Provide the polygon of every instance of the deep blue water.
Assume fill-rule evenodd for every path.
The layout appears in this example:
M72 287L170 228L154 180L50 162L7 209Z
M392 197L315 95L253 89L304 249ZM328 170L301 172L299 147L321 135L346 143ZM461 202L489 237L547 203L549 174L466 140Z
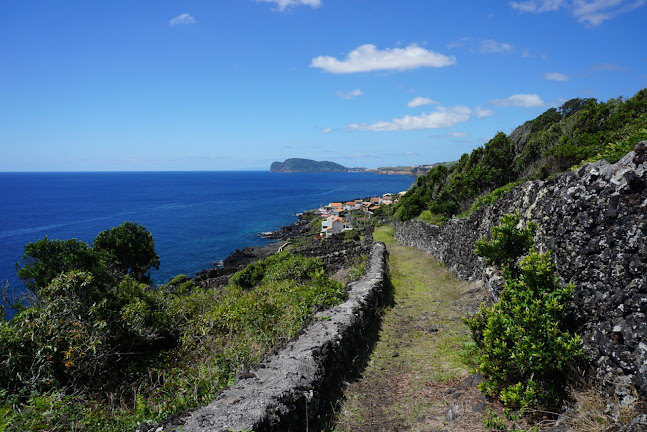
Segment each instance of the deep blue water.
M160 269L151 273L156 283L163 283L180 272L191 276L240 247L267 244L268 240L258 237L258 232L275 230L296 220L294 214L333 201L346 200L408 189L414 179L406 176L383 176L362 173L308 174L283 174L255 171L240 172L121 172L99 173L0 173L0 284L8 281L12 289L22 290L22 282L15 275L15 262L21 262L24 245L47 236L51 239L77 239L90 243L99 232L127 221L133 221L145 226L153 235L161 263Z

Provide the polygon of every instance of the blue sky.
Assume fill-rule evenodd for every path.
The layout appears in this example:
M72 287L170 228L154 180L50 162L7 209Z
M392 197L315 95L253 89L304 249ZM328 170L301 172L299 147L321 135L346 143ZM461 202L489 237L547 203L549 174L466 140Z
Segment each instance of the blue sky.
M484 143L499 131L510 133L514 127L569 99L590 96L604 101L617 96L629 97L647 86L647 47L644 34L647 11L646 0L522 0L518 1L342 0L62 1L2 0L0 16L0 171L236 170L268 170L272 161L295 157L334 161L349 166L413 165L454 160Z

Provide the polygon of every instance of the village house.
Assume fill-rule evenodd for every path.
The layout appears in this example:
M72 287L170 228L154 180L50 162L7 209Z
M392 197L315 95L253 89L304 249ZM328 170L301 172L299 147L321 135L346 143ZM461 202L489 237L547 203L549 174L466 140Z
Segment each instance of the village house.
M337 216L330 216L322 222L321 235L329 236L343 232L346 228L346 224L344 220Z
M340 215L344 210L343 204L340 202L330 202L328 206L329 209L328 214L332 216L340 216Z
M361 209L362 204L362 200L353 200L355 201L351 201L344 203L344 210L348 211L357 210Z

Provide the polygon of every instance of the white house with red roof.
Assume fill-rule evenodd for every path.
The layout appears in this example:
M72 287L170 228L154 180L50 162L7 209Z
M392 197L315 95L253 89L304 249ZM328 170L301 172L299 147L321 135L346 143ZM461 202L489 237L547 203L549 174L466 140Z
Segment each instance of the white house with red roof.
M321 235L329 236L340 233L344 231L346 227L346 223L341 217L337 216L330 216L322 222Z

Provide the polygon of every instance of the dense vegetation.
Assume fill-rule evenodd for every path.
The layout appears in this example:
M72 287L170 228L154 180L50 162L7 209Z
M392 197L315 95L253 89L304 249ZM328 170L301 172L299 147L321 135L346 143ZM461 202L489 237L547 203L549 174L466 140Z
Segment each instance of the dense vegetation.
M480 206L489 204L520 181L546 178L583 162L604 159L615 162L634 147L637 142L647 138L647 89L643 89L627 101L619 98L600 103L594 99L571 99L558 108L550 108L542 114L518 127L508 136L500 131L485 145L476 149L470 154L464 154L454 166L439 165L423 176L418 177L416 184L400 201L396 207L396 215L401 221L418 217L425 211L430 212L423 217L439 222L457 215L468 214Z
M34 296L30 305L14 304L19 311L10 321L0 323L0 430L23 431L115 431L132 430L142 421L154 421L172 413L208 403L216 393L232 383L236 373L257 363L264 354L294 336L313 312L340 302L346 295L343 285L326 278L320 260L282 253L250 265L232 277L228 286L217 291L197 288L189 278L181 274L162 287L151 287L148 270L159 265L152 235L141 226L127 221L124 225L99 233L91 246L74 239L65 241L44 239L26 246L24 264L18 271Z
M281 163L282 162L272 162L270 169L271 172L288 172L292 173L299 172L346 172L347 168L337 163L326 161L316 161L307 159L295 158L290 158Z
M501 267L505 280L505 285L497 302L490 306L482 306L475 316L466 320L475 343L479 369L488 377L479 387L487 396L500 400L506 407L526 413L534 409L547 409L554 413L558 408L565 393L568 374L583 358L579 337L568 332L565 324L573 289L572 285L560 286L555 275L555 267L549 253L538 253L532 250L535 225L530 224L524 228L518 228L519 217L515 215L504 215L500 225L492 230L491 240L482 239L476 243L476 253L485 257L489 264Z

